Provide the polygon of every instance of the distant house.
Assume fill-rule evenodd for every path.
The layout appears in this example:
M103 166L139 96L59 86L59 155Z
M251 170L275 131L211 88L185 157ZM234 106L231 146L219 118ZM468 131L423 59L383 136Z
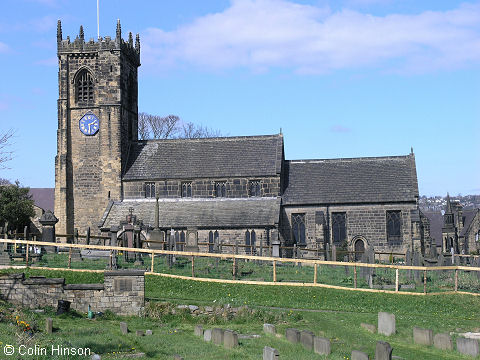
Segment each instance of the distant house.
M53 212L54 210L54 188L30 188L29 194L34 201L34 205L35 215L31 220L30 229L30 234L41 234L41 225L39 222L40 217L42 216L44 212L49 210Z

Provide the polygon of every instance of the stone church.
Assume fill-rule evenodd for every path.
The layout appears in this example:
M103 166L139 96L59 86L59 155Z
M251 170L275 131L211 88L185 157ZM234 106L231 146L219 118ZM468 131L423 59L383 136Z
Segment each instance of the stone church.
M407 155L361 158L299 160L286 160L284 154L284 139L282 134L194 139L138 140L138 68L140 64L140 39L129 34L128 40L122 39L121 25L117 23L115 38L108 37L85 41L82 27L74 40L63 39L60 20L57 31L59 97L58 108L57 155L55 161L55 214L59 220L56 233L73 233L75 227L83 234L89 226L92 232L104 232L118 226L130 214L141 220L144 226L150 229L154 226L157 197L159 206L159 227L166 239L170 234L192 246L217 242L253 245L279 240L282 245L322 250L334 244L349 250L363 251L368 246L378 251L405 252L407 248L424 252L427 235L425 231L427 221L418 208L418 187L414 152ZM200 245L199 251L210 251L212 246ZM242 248L241 252L250 252L249 248Z

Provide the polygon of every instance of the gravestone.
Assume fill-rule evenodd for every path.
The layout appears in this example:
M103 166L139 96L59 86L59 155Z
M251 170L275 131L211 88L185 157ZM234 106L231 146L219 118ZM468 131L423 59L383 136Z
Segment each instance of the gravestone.
M361 351L357 350L352 350L351 356L351 360L369 360L369 355Z
M275 325L266 323L263 325L263 329L265 333L275 335L276 333L276 329Z
M128 333L128 327L127 323L123 322L120 322L120 328L123 335L124 335Z
M278 240L273 240L272 243L272 257L279 257L280 255L280 241Z
M212 330L210 329L205 329L203 334L204 340L204 341L209 342L211 341L212 337Z
M415 327L413 329L413 339L415 344L417 344L429 346L433 345L433 331L430 329L426 329Z
M313 332L305 330L302 330L300 334L300 341L304 348L308 350L312 350L313 348L313 344L314 336Z
M370 332L371 333L376 333L377 330L375 325L366 323L361 323L361 327L366 330Z
M41 217L39 221L42 226L42 242L49 242L56 243L55 229L55 225L58 221L54 214L48 209ZM46 252L51 253L55 253L55 248L49 247L46 248Z
M375 360L391 360L392 358L392 353L393 349L392 348L388 342L378 341L376 345L375 356Z
M458 337L456 341L457 349L457 351L461 353L461 354L468 355L476 357L480 354L479 348L479 344L477 339L470 339Z
M314 337L314 352L321 355L329 355L331 352L331 344L329 339L322 337Z
M45 333L48 334L52 334L53 330L53 322L52 318L47 318L46 321Z
M337 257L336 252L337 252L336 245L332 245L332 261L337 261Z
M446 333L435 334L433 341L434 341L434 346L439 349L444 350L453 350L453 344L452 339L450 335Z
M413 266L422 266L421 261L421 256L418 251L416 251L413 256ZM421 271L417 270L414 270L414 279L416 282L420 281L421 277Z
M203 326L201 325L196 325L194 329L194 334L197 336L203 336Z
M384 312L379 312L378 315L378 323L377 325L378 329L378 333L386 336L390 336L396 333L396 326L395 315L393 314L388 313Z
M238 346L239 345L238 341L238 337L237 333L231 330L225 330L223 333L223 341L224 347L228 349L232 349Z
M92 355L90 360L101 360L101 356L98 354L94 354Z
M216 328L212 329L212 335L211 333L212 342L217 345L219 345L223 344L224 330L219 328Z
M407 249L405 256L405 265L407 266L411 266L412 264L412 257L410 249ZM406 273L407 278L410 279L411 279L412 275L411 270L407 270Z
M152 330L148 329L149 330L146 330L145 334L146 336L150 336L154 334L153 333Z
M275 349L267 346L265 346L263 352L263 360L278 360L279 358L279 354L278 350Z
M143 330L136 330L136 336L144 336L144 334Z
M293 343L298 343L300 340L300 331L296 329L292 328L287 328L286 331L286 335L285 335L287 340Z

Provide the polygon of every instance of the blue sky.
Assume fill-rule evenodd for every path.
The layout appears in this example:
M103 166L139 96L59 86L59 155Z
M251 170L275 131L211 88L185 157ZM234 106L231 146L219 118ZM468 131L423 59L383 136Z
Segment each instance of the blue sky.
M176 114L186 121L218 129L225 135L249 135L278 133L281 127L285 138L286 159L295 159L403 155L415 149L420 195L480 194L480 1L349 0L341 1L274 0L144 1L100 0L100 36L115 36L116 18L121 19L124 38L131 31L140 34L142 54L139 81L139 110L159 115ZM97 37L96 0L73 1L61 0L2 0L0 16L0 64L3 71L0 86L0 134L13 127L15 134L11 148L15 156L6 169L0 170L0 177L18 181L29 187L53 187L57 121L57 96L56 21L62 19L63 36L74 39L83 23L86 40Z

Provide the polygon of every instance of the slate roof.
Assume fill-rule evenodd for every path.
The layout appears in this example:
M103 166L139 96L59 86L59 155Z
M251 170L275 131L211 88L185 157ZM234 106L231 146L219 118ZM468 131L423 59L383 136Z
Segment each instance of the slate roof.
M436 245L442 245L442 229L444 220L441 211L423 211L424 215L428 218L430 225L430 237L435 240Z
M280 198L264 198L224 199L159 199L159 227L164 228L187 228L191 227L206 228L260 227L271 226L279 222ZM124 221L129 213L129 208L133 207L138 220L142 220L144 224L153 226L155 213L155 200L125 200L121 202L114 202L109 205L99 226L107 228L120 225L120 221Z
M337 159L315 160L291 160L286 162L285 167L287 183L283 198L283 204L287 205L316 204L382 203L387 202L414 202L418 196L418 187L414 154L404 156Z
M459 235L461 236L465 236L465 235L469 229L470 226L477 212L480 212L480 209L466 209L468 210L463 210L463 214L462 215L464 218L464 226L462 229L462 230Z
M280 173L283 154L283 134L273 135L234 137L191 139L172 139L139 141L132 144L129 151L129 156L123 180L172 179L206 178L213 177L248 177L276 175Z
M29 195L31 195L35 205L41 208L46 211L49 210L53 212L54 210L54 194L55 188L30 188Z

